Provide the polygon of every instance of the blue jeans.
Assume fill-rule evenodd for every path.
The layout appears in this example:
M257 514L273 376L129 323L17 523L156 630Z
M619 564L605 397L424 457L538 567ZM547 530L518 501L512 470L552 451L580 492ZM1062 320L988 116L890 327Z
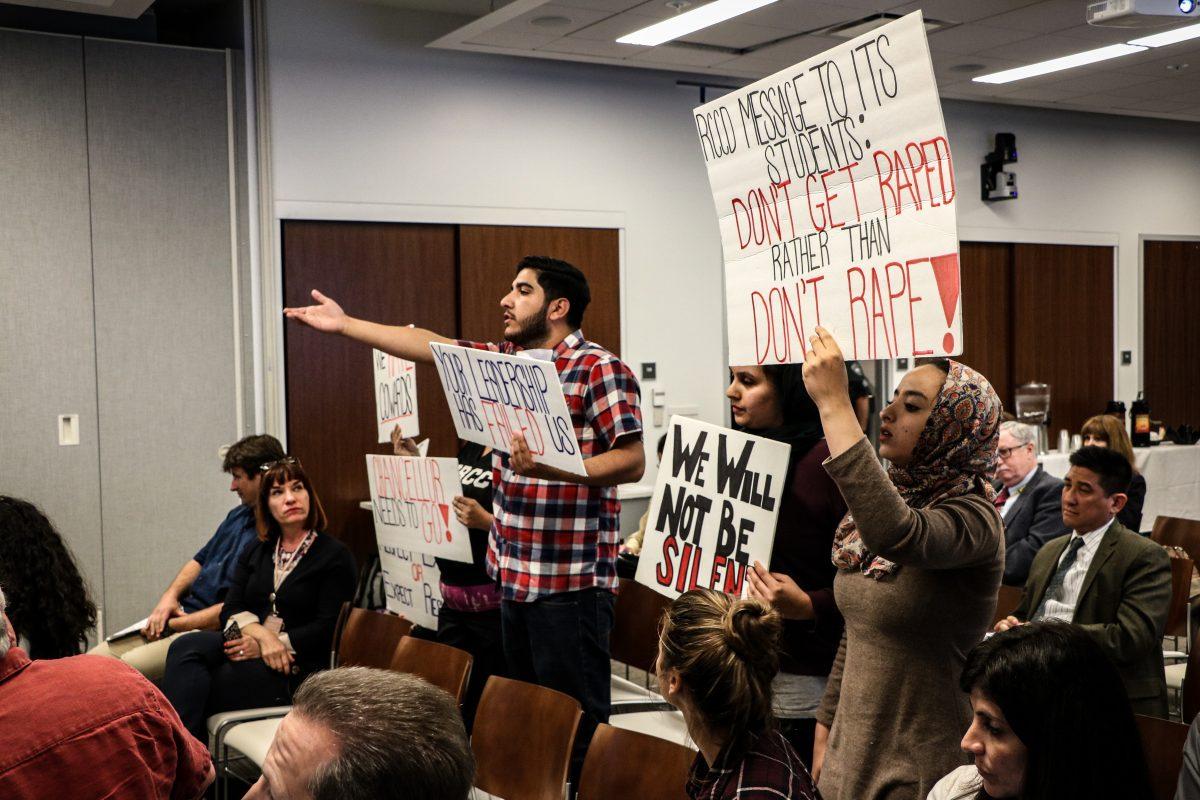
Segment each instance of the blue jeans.
M591 588L546 596L530 602L503 601L501 608L503 646L510 677L561 691L578 700L584 711L579 727L571 760L570 781L576 786L587 748L598 724L608 721L610 706L610 635L613 623L614 594L608 589Z

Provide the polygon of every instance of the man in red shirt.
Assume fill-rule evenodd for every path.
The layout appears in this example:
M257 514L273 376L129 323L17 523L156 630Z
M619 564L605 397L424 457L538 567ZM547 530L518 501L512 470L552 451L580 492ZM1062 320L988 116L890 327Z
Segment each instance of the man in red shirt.
M142 675L118 660L89 655L53 660L31 661L22 649L11 645L16 637L4 612L5 600L0 591L0 727L4 737L0 755L0 797L11 800L69 797L75 800L134 798L141 800L196 800L215 778L208 749L189 734L164 696Z

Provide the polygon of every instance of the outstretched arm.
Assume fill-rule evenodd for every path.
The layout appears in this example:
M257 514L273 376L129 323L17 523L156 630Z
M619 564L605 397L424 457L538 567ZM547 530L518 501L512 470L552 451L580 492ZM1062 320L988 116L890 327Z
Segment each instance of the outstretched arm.
M317 305L284 309L285 317L299 321L321 332L339 334L371 346L395 356L417 362L432 363L433 359L430 343L455 344L454 340L428 330L403 326L390 326L358 319L347 315L338 303L314 289L311 294Z

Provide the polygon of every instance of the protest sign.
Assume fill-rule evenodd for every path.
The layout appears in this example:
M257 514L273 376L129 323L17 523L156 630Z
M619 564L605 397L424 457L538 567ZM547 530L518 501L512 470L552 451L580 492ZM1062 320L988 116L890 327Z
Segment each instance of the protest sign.
M725 262L729 360L732 365L802 362L809 338L818 324L830 330L850 360L955 355L963 349L953 166L920 11L915 12L696 109L694 119L718 215Z
M373 348L372 353L379 443L388 443L394 426L399 425L403 437L413 437L419 433L415 363Z
M784 487L790 451L789 445L676 415L672 420L647 520L636 580L671 598L693 588L709 588L742 597L747 584L746 572L756 560L768 565L771 556L779 504Z
M431 343L435 363L455 424L459 438L488 446L505 453L510 452L512 436L519 433L523 435L536 462L579 475L585 474L579 445L555 366L552 362L478 349Z
M451 507L452 499L461 493L458 462L452 458L421 458L367 454L366 460L376 534L380 546L390 545L457 561L472 562L472 555L467 528L456 518Z
M402 615L412 622L428 629L436 630L438 626L438 616L442 603L440 588L440 574L433 556L418 553L387 545L380 541L379 549L386 604L388 610Z

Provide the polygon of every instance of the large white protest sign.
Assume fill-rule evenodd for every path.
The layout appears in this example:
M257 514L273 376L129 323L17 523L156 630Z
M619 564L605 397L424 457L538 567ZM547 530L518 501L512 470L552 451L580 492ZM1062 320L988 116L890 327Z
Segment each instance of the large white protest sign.
M784 487L790 451L789 445L676 415L672 420L649 512L636 580L672 598L693 588L709 588L742 597L747 583L746 572L756 560L768 565L773 545L779 504Z
M457 460L452 458L422 458L367 454L366 461L377 540L381 547L386 544L402 549L411 550L457 561L472 562L472 555L467 528L456 518L451 507L452 499L461 493Z
M831 331L849 359L874 359L958 354L963 349L953 166L920 11L913 13L694 110L694 118L719 220L725 261L730 365L800 362L818 323Z
M419 425L416 386L416 371L414 362L396 357L377 349L372 349L378 432L378 443L388 443L394 427L398 425L404 437L415 437L419 432Z
M509 453L514 434L523 435L536 462L579 475L585 474L579 445L557 372L552 362L451 345L431 343L436 367L460 438Z
M436 630L438 626L438 616L443 601L439 584L440 573L433 556L418 553L387 545L379 541L379 551L387 610L402 615L414 623L426 628Z

